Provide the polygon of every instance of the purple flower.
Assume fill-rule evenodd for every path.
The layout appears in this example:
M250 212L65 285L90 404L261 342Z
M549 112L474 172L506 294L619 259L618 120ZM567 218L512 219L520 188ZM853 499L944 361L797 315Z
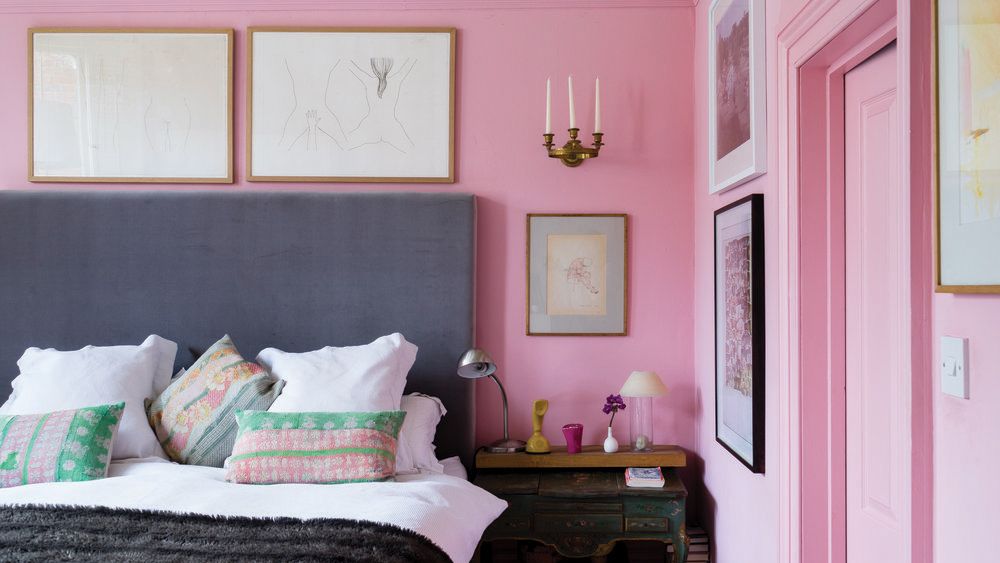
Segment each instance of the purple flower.
M607 396L605 404L602 408L602 412L605 414L611 414L611 419L609 423L609 427L613 422L614 417L618 410L624 410L626 407L625 403L621 395L616 395L612 394L612 395Z

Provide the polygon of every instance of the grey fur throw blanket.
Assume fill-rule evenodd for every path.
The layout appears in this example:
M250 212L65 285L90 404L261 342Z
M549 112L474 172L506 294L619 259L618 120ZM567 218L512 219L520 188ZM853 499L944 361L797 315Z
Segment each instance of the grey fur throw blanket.
M441 549L420 534L390 525L341 519L319 519L224 517L112 508L25 505L21 506L0 506L0 562L98 561L102 563L134 562L145 563L176 562L282 562L286 561L398 563L411 562L446 563L451 560Z

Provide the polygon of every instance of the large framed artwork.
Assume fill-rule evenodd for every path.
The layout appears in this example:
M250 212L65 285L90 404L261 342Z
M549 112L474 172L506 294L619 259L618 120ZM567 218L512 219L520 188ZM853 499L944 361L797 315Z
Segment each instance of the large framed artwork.
M627 318L628 266L627 245L628 217L624 214L528 214L527 219L527 294L526 331L527 335L585 335L606 336L627 334Z
M29 104L29 182L232 183L232 81L233 31L229 29L171 29L149 28L127 29L37 28L29 30L28 98Z
M1000 4L994 0L937 0L937 136L938 178L936 192L936 285L939 292L964 293L1000 293L1000 65Z
M721 192L762 175L766 169L766 58L764 26L765 0L712 0L709 17L709 147L709 193Z
M456 36L455 28L290 28L258 27L249 29L247 49L247 110L246 173L249 181L394 182L430 182L449 183L454 181L454 84Z
M716 380L716 440L754 473L764 473L764 286L763 195L754 194L724 207L715 213L715 282Z

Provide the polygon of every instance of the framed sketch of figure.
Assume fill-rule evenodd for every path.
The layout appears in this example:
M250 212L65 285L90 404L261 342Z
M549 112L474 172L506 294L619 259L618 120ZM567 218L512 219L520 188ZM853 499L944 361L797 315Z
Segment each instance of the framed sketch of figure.
M233 30L212 28L34 28L29 30L29 137L28 180L34 182L232 183L232 68Z
M568 335L627 336L628 284L628 219L627 214L554 214L532 213L527 215L527 279L526 334L530 336L564 336Z
M255 28L248 30L246 175L249 181L396 182L454 182L454 80L456 29L450 28Z

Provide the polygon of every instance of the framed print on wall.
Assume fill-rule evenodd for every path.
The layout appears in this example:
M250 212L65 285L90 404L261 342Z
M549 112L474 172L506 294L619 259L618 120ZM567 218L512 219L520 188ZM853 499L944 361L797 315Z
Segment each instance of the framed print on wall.
M715 211L715 290L716 374L716 440L754 473L764 473L764 255L763 194L754 194Z
M765 0L712 0L709 16L709 135L709 193L721 192L762 175L766 169L766 49L764 29Z
M1000 147L1000 69L995 62L1000 59L1000 3L988 0L937 0L937 136L938 178L936 190L936 284L938 292L963 293L1000 293Z
M454 86L456 29L450 28L253 28L248 31L246 175L250 181L390 182L447 182L454 182Z
M527 296L526 335L583 335L606 336L627 334L627 306L628 268L627 245L628 216L624 214L527 214Z
M220 183L232 183L232 75L233 33L231 29L127 29L35 28L29 30L28 98L29 102L29 182Z

